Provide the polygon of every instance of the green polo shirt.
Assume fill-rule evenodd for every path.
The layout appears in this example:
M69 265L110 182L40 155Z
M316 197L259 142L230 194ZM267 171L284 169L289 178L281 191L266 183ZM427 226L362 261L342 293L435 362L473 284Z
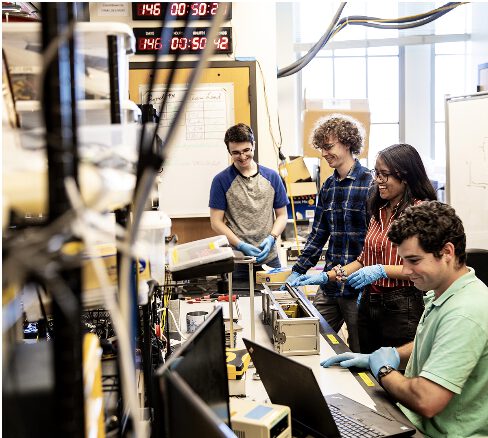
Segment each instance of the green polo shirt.
M429 420L400 405L400 408L415 426L428 437L488 437L488 287L476 277L473 269L469 268L469 272L458 279L436 300L433 291L427 293L425 299L425 309L418 326L412 353L405 372L406 377L424 377L446 388L455 394L444 410Z

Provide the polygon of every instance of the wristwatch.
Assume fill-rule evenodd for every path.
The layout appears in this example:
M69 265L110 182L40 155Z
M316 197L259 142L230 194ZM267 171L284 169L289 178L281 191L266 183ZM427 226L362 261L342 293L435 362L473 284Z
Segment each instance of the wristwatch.
M387 366L383 366L379 369L377 379L380 384L381 384L381 379L387 375L394 371L396 371L397 370L389 365L385 365Z
M270 235L274 238L275 242L278 238L279 237L275 234L274 233L270 233Z

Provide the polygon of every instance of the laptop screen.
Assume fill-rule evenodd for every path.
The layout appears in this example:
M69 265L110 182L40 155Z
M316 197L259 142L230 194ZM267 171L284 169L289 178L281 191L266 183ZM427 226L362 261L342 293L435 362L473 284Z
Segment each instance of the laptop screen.
M243 339L263 384L272 403L285 405L291 408L292 419L297 423L308 426L314 436L340 437L337 427L328 408L323 394L316 380L312 370L308 367L248 340Z
M350 433L359 427L363 429L358 436L371 430L376 436L395 437L402 437L409 436L415 433L415 429L391 417L373 410L340 394L331 394L326 400L311 368L250 341L244 338L245 344L250 354L264 386L272 403L282 404L290 407L294 435L298 425L298 431L304 431L316 437L341 437L337 424L342 432ZM331 408L338 417L336 422L331 413Z

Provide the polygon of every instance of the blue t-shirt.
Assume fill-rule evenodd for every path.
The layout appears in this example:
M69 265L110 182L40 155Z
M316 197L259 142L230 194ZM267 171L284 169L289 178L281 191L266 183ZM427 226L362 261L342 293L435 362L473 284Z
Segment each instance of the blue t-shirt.
M277 172L258 164L258 170L255 175L248 177L243 176L233 164L215 176L212 182L210 193L209 207L224 211L224 218L227 224L237 237L247 243L257 246L270 234L275 219L273 210L284 207L289 203L283 182ZM276 245L273 247L264 263L277 257Z

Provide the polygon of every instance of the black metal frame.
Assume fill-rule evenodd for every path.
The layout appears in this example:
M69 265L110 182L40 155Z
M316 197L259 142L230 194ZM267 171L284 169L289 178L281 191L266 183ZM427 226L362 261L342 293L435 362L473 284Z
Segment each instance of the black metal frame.
M42 3L42 38L44 51L53 44L57 45L54 58L48 65L44 76L42 105L46 129L46 142L48 166L48 194L49 224L59 218L71 208L65 186L65 177L72 177L77 183L78 177L78 160L76 130L76 103L75 58L73 38L65 39L61 36L74 21L73 4L51 3ZM82 358L81 303L81 267L65 269L61 274L62 280L67 287L64 291L58 290L58 298L69 290L73 296L69 314L66 307L57 299L53 299L53 315L55 332L54 345L54 358L55 380L54 386L55 422L56 435L83 438L85 429Z

